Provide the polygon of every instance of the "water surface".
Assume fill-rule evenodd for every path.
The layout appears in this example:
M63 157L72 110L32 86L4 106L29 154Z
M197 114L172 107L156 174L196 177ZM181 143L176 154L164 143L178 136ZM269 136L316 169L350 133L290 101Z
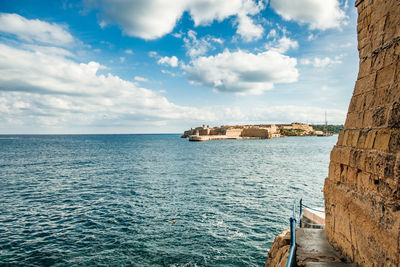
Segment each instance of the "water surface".
M328 172L329 154L338 137L296 137L262 140L225 140L196 143L181 139L176 135L100 135L4 136L0 137L0 264L39 266L87 265L180 266L262 266L275 235L287 227L293 200L302 197L306 203L316 206L323 206L322 185Z

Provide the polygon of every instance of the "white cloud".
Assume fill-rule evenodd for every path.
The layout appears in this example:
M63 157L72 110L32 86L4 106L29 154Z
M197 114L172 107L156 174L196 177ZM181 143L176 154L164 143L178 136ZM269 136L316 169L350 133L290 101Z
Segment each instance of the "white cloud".
M118 24L125 34L149 40L159 38L171 32L174 28L177 22L182 16L185 11L189 12L191 18L194 22L195 26L202 26L211 24L214 20L221 21L233 16L237 16L237 33L247 41L259 39L261 37L263 30L261 26L254 23L253 19L249 17L258 14L264 7L263 1L245 0L178 0L172 1L158 0L136 1L120 1L98 0L85 0L86 7L100 9L101 25L112 24Z
M317 0L271 0L270 4L273 9L286 20L293 20L302 23L309 24L310 29L314 29L325 30L331 28L340 28L341 25L346 24L346 16L344 11L340 7L338 0L323 0L325 1Z
M223 44L224 42L224 40L220 38L210 37L210 40L214 42L219 44Z
M326 57L322 58L316 57L311 59L307 58L301 60L300 63L300 64L305 65L311 65L317 68L324 68L331 65L340 64L342 63L341 58L341 56L337 56L334 58Z
M290 50L291 49L297 49L299 45L298 46L298 42L289 38L290 37L283 36L282 38L278 39L274 39L274 41L268 42L265 47L267 48L265 49L270 49L276 51L280 53L284 53Z
M345 120L347 112L346 110L313 106L289 105L268 105L270 106L258 107L249 107L247 108L234 106L225 108L223 108L217 112L220 116L216 119L220 120L217 125L225 124L226 125L276 123L282 123L301 122L313 124L319 124L324 123L325 117L324 118L325 112L327 112L329 123L336 124L343 124Z
M71 34L67 31L66 27L58 24L53 23L49 23L36 19L30 20L23 17L17 14L0 13L0 32L15 35L20 39L25 41L32 42L38 42L46 44L59 45L66 45L72 43L74 39Z
M87 0L85 2L86 6L95 8L101 10L101 21L110 24L118 24L122 29L124 33L130 36L134 36L149 40L158 38L172 31L176 23L182 15L185 7L181 0L173 1L156 0L148 1L119 1L97 0Z
M143 82L147 82L148 80L149 79L139 76L135 76L134 79L136 81Z
M119 58L121 63L124 63L125 61L125 57L121 57Z
M171 35L174 37L179 39L182 38L182 33L180 32L178 33L172 33Z
M158 55L158 53L154 51L151 51L148 53L149 57L154 58L156 58Z
M265 31L261 25L256 25L250 17L246 15L240 15L239 14L238 19L237 33L242 37L244 41L248 42L260 39Z
M134 52L130 49L126 49L124 52L127 54L132 55L133 53Z
M282 123L301 122L313 124L320 124L324 123L325 117L325 112L327 112L328 122L334 124L343 124L346 118L347 110L343 109L330 108L305 105L269 105L260 107L260 106L255 107L247 106L245 107L232 105L228 107L217 107L213 110L218 114L215 121L208 121L205 123L212 125L234 125L255 124L278 123Z
M295 58L291 58L282 54L277 51L271 50L256 54L245 52L240 50L236 52L225 51L215 56L204 57L204 56L192 60L191 65L184 67L188 77L191 82L199 83L207 87L211 87L220 92L231 92L239 94L261 94L263 91L272 89L275 83L289 83L297 81L298 77L298 72L296 68L297 62Z
M299 45L298 46L298 42L289 38L285 36L278 40L278 46L274 49L278 49L276 50L282 53L284 53L291 49L297 49Z
M349 0L345 0L344 7L344 9L348 9L349 6L348 1Z
M99 25L102 29L106 27L107 25L107 23L103 20L99 22Z
M342 48L346 48L350 47L355 46L352 42L348 42L339 46Z
M61 56L65 57L76 58L76 56L68 50L59 47L45 46L38 45L32 44L22 44L22 47L28 50L33 51L37 53L47 54L50 55Z
M160 71L164 74L171 75L172 77L176 77L176 73L166 70L164 70L164 69Z
M96 62L78 63L66 57L61 53L40 53L41 48L34 50L36 46L32 46L27 49L11 47L0 43L0 104L0 119L3 130L21 127L30 127L30 129L38 129L48 126L60 127L64 129L79 127L87 128L98 126L102 129L110 126L147 124L186 120L212 120L216 117L212 112L191 107L176 105L157 92L137 86L134 82L130 82L112 74L102 75L97 72L105 68Z
M274 38L278 37L277 36L277 31L274 29L270 30L270 31L267 36L267 39Z
M178 66L178 62L179 62L177 57L175 56L170 57L166 56L165 57L161 57L158 61L157 63L161 65L167 65L172 67L176 67Z
M179 61L177 57L175 56L170 57L166 56L162 57L158 55L158 53L154 51L151 51L148 53L149 57L158 59L157 62L157 64L167 66L173 67L177 67L179 65Z
M203 38L203 39L198 40L197 38L197 34L194 30L189 30L187 36L188 37L184 37L184 43L187 50L187 53L190 57L194 57L205 54L208 50L211 45L210 43Z
M347 112L346 110L325 108L310 106L287 105L278 106L258 107L252 109L249 116L249 120L260 121L264 121L281 123L298 122L305 122L318 124L323 123L325 119L324 116L326 111L328 115L329 123L344 123L346 116Z
M278 40L279 44L279 51L281 51L283 53L291 49L297 49L298 47L298 42L293 40L285 36Z
M197 34L194 30L189 30L187 34L187 37L184 37L183 39L187 53L190 57L195 57L206 54L210 49L214 50L214 47L213 43L222 44L225 42L222 39L213 37L208 35L199 39L197 39Z

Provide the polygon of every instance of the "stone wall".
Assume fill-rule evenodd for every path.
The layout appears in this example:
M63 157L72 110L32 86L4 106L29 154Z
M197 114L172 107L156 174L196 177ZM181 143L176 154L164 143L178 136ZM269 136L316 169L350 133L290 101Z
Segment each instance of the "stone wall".
M308 124L300 123L293 123L291 124L278 124L278 128L282 130L297 130L295 129L303 130L305 134L309 134L313 132L315 132L314 131L313 127Z
M213 135L225 135L226 131L226 129L218 127L213 127L215 128L210 129L210 133L208 134Z
M299 123L292 123L292 128L295 129L299 129L303 130L307 133L313 132L314 131L313 127L307 124Z
M325 182L324 188L326 215L326 232L329 240L349 258L362 266L400 266L400 86L400 0L359 0L355 3L359 13L357 31L360 62L358 76L349 108L344 129L340 134L336 145L332 151L328 177Z
M225 136L232 137L240 137L242 133L243 129L239 128L230 128L232 129L227 129L225 134L227 135Z
M199 131L199 135L203 136L204 135L210 135L210 128L200 128Z
M255 137L264 138L268 138L268 130L266 129L260 128L251 127L243 129L243 130L241 134L242 137Z

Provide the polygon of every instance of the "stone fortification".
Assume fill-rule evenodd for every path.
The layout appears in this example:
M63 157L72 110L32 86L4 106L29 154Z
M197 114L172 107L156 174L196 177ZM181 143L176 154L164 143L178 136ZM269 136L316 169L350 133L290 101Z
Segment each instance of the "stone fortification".
M283 125L278 125L280 129L289 130L295 130L293 129L303 130L306 134L310 134L310 133L314 132L314 131L313 127L307 124L301 123L291 123L293 124Z
M328 177L325 182L324 189L326 217L326 232L330 241L354 262L364 266L400 266L400 86L400 0L358 0L355 4L359 13L357 30L358 36L358 47L360 60L359 73L349 108L344 129L339 135L337 144L332 151Z
M190 136L217 136L216 139L231 139L254 138L259 139L274 138L278 137L283 136L290 130L291 135L318 135L318 131L314 131L313 127L307 124L299 123L293 123L291 124L277 124L279 125L271 124L249 125L226 126L216 127L211 128L208 126L197 127L184 132L181 138L186 138ZM222 135L225 138L221 138ZM204 139L211 140L206 138Z
M264 139L268 138L268 133L269 133L268 129L264 128L250 127L243 129L243 130L241 134L243 136L256 137Z
M242 136L243 129L239 128L229 128L231 129L226 129L225 131L225 135L232 138L237 138Z
M264 139L268 138L279 137L279 130L276 125L272 124L273 125L256 125L234 126L227 126L215 127L211 128L208 126L197 127L184 132L181 138L186 138L190 136L216 136L215 139L236 139L249 138ZM207 138L203 140L212 140ZM219 138L223 136L225 138Z

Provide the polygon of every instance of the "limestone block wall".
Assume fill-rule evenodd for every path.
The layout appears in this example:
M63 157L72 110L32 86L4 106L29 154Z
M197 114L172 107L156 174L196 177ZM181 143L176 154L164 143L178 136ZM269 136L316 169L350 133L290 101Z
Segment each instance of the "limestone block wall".
M273 134L278 133L278 129L279 130L277 126L273 124L271 125L268 127L267 127L270 134Z
M360 60L359 73L347 115L344 131L340 133L337 144L332 150L328 177L325 181L324 189L326 214L326 232L329 240L349 258L363 266L400 266L400 84L400 0L358 0L355 4L358 10L358 47Z
M208 128L201 128L199 131L199 135L210 135L210 129Z
M225 134L229 137L240 137L242 133L243 129L239 128L230 128L232 129L227 129Z
M266 129L250 127L251 128L247 128L243 129L242 133L241 134L242 137L255 137L264 138L268 138L268 130Z
M208 134L213 135L224 135L226 131L225 128L223 131L222 128L217 127L219 128L214 128L210 129L210 133Z
M295 129L299 129L303 130L307 133L312 132L314 131L313 127L307 124L297 123L292 123L292 128Z

